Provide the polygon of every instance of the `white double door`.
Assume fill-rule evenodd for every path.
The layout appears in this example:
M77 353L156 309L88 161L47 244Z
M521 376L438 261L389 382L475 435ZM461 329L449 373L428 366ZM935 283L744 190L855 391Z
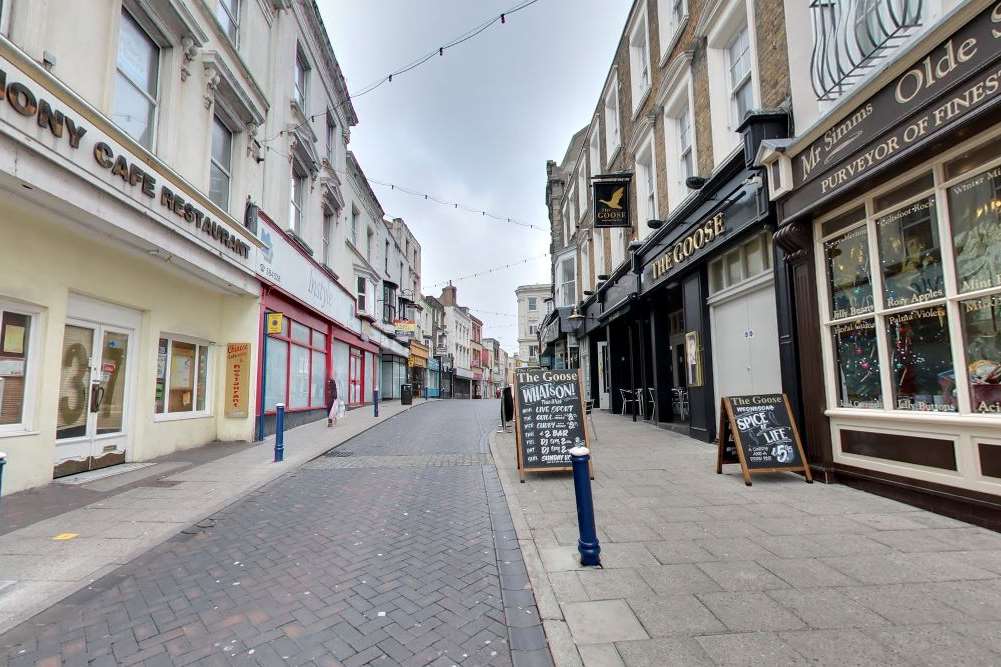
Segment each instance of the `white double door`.
M713 370L717 397L752 394L777 393L782 392L775 294L772 281L730 294L724 299L711 303Z
M60 380L58 389L55 463L56 476L123 462L125 453L129 447L131 433L130 424L135 388L136 360L135 332L138 327L138 313L85 298L72 296L63 333Z

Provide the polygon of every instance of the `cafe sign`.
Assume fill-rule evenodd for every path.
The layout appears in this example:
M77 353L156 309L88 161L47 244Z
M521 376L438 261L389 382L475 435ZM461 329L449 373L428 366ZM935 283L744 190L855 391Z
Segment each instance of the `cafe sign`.
M1001 94L1001 1L998 0L868 100L857 107L841 121L807 146L793 158L793 197L800 206L790 206L795 210L808 207L817 200L849 186L906 149L923 141L952 124L993 104Z
M72 104L64 105L56 94L41 86L6 59L0 57L0 120L15 127L103 182L108 183L134 200L159 213L177 227L184 228L209 244L226 250L230 255L243 260L249 259L251 251L248 235L228 223L215 219L184 191L190 189L178 178L151 170L148 157L138 157L96 127L89 127L71 112Z
M592 179L593 223L594 228L606 228L631 227L629 204L629 187L632 175L612 177L597 176Z

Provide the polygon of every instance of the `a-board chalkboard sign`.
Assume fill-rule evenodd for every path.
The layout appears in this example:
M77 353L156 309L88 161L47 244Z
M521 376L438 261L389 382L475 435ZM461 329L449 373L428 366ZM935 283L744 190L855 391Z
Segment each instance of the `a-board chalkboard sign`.
M798 430L787 397L783 394L756 395L724 397L721 401L718 440L717 473L722 474L722 464L740 463L746 485L751 486L751 474L764 472L795 471L803 472L807 482L812 483L812 475L806 460Z
M554 370L532 368L515 371L514 401L515 405L515 430L519 476L524 483L524 472L567 471L573 469L569 450L578 446L590 446L585 421L581 373L578 369Z

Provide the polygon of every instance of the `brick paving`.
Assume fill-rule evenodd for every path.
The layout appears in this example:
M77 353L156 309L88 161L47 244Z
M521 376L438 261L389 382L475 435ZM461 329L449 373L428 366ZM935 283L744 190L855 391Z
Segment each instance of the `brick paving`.
M551 665L542 628L497 473L487 454L485 434L495 426L496 401L442 401L414 410L382 424L199 523L0 637L0 661L12 665L334 665L355 666Z

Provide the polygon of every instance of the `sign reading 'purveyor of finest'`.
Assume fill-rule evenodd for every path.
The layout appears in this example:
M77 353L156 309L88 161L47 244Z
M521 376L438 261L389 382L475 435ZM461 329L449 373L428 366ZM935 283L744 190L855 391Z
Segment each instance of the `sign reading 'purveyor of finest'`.
M515 374L516 431L520 469L553 470L568 469L572 466L569 451L573 447L586 445L579 370L522 369Z

